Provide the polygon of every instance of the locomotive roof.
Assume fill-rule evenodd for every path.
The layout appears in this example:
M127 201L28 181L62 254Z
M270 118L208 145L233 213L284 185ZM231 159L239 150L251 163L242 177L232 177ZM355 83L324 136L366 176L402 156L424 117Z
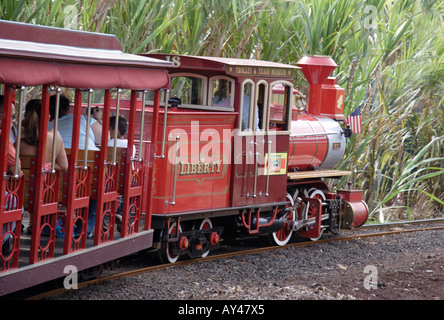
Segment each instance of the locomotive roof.
M166 61L123 52L120 43L116 37L108 35L89 32L76 31L58 28L46 27L4 21L0 21L0 82L25 85L51 84L63 86L71 86L87 88L109 88L114 87L140 89L152 89L169 87L168 75L166 69L172 64Z
M300 67L293 65L261 60L217 57L203 56L181 55L157 54L144 54L144 56L159 58L169 57L172 62L172 57L180 57L180 65L181 69L216 71L222 71L233 75L260 74L260 71L265 69L287 70L287 72L282 72L273 74L277 76L287 76L291 77L293 75L293 71L300 68ZM170 71L174 73L174 62Z

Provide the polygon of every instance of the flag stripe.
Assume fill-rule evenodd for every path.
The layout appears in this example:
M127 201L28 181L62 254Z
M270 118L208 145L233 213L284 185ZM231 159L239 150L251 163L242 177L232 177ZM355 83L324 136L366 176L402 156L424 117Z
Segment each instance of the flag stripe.
M346 119L346 124L350 125L350 127L353 133L362 133L362 129L361 112L361 106L358 106Z

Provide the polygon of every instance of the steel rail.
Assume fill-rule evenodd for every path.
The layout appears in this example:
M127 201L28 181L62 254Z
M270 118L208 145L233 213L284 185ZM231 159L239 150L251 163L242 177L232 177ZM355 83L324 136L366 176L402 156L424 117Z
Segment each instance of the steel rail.
M397 225L410 224L430 223L435 223L444 222L444 218L435 218L431 219L414 220L410 221L402 221L390 222L374 224L366 224L358 228L363 228L380 227Z
M245 255L255 254L274 251L284 249L290 247L302 247L323 244L333 242L347 241L364 238L377 237L406 233L425 231L430 231L443 230L444 226L439 226L437 227L426 227L411 229L400 229L381 232L362 234L356 234L349 236L344 236L313 241L308 241L292 243L282 246L271 246L232 252L214 255L201 258L179 261L173 264L165 264L152 266L128 271L107 276L100 278L78 283L78 289L86 288L91 285L107 281L128 277L132 277L141 274L155 271L172 267L184 266L196 263L229 258ZM61 288L36 295L24 300L39 300L48 297L56 296L68 291L70 291L64 288ZM432 221L421 221L424 222L435 222L433 218ZM380 225L383 226L392 226L390 225Z

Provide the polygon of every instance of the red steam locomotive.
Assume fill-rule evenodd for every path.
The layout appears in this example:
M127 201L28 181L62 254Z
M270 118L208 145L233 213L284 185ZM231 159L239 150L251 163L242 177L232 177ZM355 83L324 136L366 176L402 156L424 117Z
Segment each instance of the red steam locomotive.
M358 190L340 190L332 193L323 178L338 178L351 173L332 169L344 157L347 129L343 124L344 91L330 75L337 66L330 57L303 57L296 66L256 60L153 54L147 56L172 62L169 72L171 80L170 100L171 106L161 118L158 136L163 136L162 147L166 155L156 163L154 176L155 190L153 198L152 226L156 231L154 241L166 261L173 262L184 253L194 257L207 255L210 249L218 245L222 230L225 238L248 234L266 234L275 245L284 245L289 242L294 232L305 238L318 239L324 231L338 232L341 227L356 227L365 223L369 211ZM294 74L300 68L310 84L307 110L298 91L293 88Z
M343 106L344 92L330 75L337 66L329 57L303 57L296 66L255 60L153 54L133 55L124 53L118 39L114 36L0 21L0 79L3 101L1 114L0 163L5 178L1 180L0 215L2 250L0 254L0 296L67 275L67 267L80 271L144 249L157 248L164 262L175 262L180 256L203 257L219 245L221 240L245 235L266 234L274 244L285 245L295 233L304 238L318 239L324 231L337 232L342 228L362 226L369 215L359 190L331 191L324 179L347 176L350 172L331 169L343 158L348 130L344 125ZM21 156L22 125L26 102L33 97L41 102L39 134L40 139L34 156ZM47 140L50 122L57 130L59 120L71 118L72 136L65 146L68 163L67 170L57 170L54 153L48 158L48 149L55 151L56 140ZM127 146L120 149L115 142L108 146L109 128L118 124L109 121L112 114L128 119ZM88 146L92 109L103 110L103 123L92 149ZM299 68L310 83L308 106L303 102L299 93L293 86L294 76ZM62 95L70 99L69 115L58 116L62 109ZM13 152L11 146L15 125L18 129ZM47 121L54 110L54 120ZM31 225L30 234L25 229Z

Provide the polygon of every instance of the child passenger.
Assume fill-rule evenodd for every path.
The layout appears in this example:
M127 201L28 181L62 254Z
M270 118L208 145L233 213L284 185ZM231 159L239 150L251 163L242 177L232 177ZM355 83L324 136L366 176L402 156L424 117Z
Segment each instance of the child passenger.
M118 123L116 145L117 148L127 148L128 144L128 140L123 138L126 133L128 128L127 120L124 117L120 115L118 119ZM111 116L110 119L109 127L110 135L111 139L108 142L108 146L114 147L115 126L116 120L116 116ZM133 156L135 156L136 152L136 148L134 144L133 145Z

